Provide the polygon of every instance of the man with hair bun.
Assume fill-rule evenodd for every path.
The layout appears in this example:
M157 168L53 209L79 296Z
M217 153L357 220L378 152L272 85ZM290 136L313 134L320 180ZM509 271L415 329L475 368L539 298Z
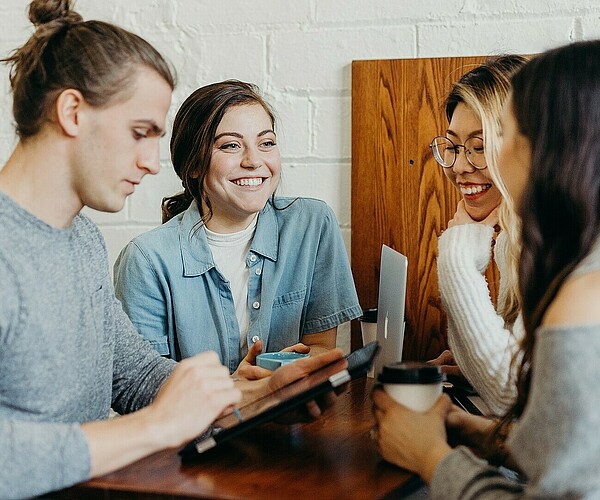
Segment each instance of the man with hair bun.
M343 356L339 350L295 363L260 381L235 383L214 352L207 352L177 363L159 356L135 330L113 293L104 241L98 228L79 211L85 206L105 212L118 212L144 176L159 171L159 139L163 134L175 79L161 55L144 39L109 23L82 20L67 0L33 0L28 16L37 29L27 42L4 60L11 67L10 78L14 99L13 110L19 142L0 173L0 450L0 498L22 498L44 494L109 472L162 449L180 446L202 432L219 414L230 410L243 398L257 397ZM110 407L125 415L107 421ZM320 410L312 405L313 415Z

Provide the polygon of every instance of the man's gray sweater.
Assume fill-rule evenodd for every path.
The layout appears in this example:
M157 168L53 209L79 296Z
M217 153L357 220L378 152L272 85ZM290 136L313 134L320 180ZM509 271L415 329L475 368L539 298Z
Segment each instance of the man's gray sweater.
M83 215L78 215L68 229L53 228L26 211L0 191L0 498L23 498L66 487L90 477L90 458L87 442L79 424L108 417L110 406L120 413L132 412L150 403L175 364L159 356L137 333L114 296L104 241L97 227Z

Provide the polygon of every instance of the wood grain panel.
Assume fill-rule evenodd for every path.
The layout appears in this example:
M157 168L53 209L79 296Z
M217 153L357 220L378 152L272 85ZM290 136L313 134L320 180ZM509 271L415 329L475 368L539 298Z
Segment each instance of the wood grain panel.
M352 267L362 307L374 307L377 302L381 245L385 244L407 255L409 264L406 320L405 359L431 359L446 347L446 324L439 296L436 267L437 239L454 213L459 196L431 155L429 145L433 137L444 133L447 127L443 103L452 83L464 73L482 61L484 57L463 57L369 61L354 61L352 65ZM355 324L352 331L352 350L361 345L360 326ZM490 269L488 276L495 297L498 278L496 269Z

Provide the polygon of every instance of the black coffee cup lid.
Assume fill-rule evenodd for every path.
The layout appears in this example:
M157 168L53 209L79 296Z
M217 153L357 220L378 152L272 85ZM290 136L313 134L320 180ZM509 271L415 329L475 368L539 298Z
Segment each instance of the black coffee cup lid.
M363 314L359 318L360 322L361 321L372 323L376 323L377 321L378 308L369 308L363 310Z
M440 366L426 364L419 362L397 362L384 365L381 372L378 377L378 382L387 384L389 383L408 384L430 384L444 381L445 377L441 370Z

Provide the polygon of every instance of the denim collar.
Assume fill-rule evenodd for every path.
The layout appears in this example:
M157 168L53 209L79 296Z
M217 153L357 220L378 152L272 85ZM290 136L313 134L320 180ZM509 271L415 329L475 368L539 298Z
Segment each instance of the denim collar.
M198 276L205 273L215 266L211 251L206 237L206 233L203 225L199 224L200 216L197 202L193 201L188 209L184 212L179 224L178 232L184 276ZM276 214L269 200L258 216L257 226L250 251L260 255L273 261L278 261L278 246L279 234Z

